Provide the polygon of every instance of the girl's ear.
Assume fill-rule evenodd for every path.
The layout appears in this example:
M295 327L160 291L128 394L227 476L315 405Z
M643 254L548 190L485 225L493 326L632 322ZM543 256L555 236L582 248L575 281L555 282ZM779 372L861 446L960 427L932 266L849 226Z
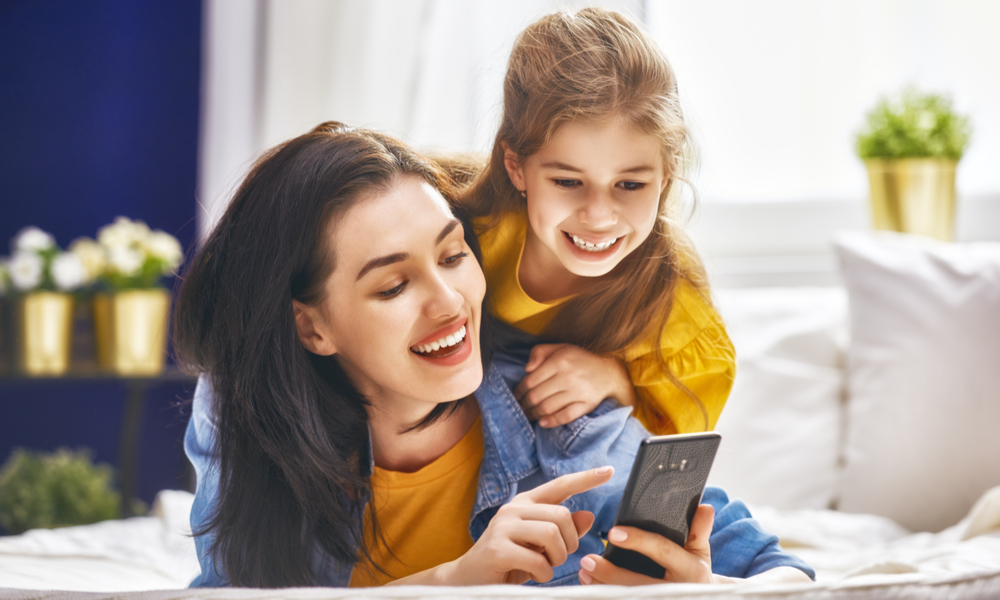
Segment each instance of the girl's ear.
M325 321L317 309L293 299L293 305L296 328L300 341L306 349L314 354L325 356L330 356L337 352L331 334L325 326Z
M504 151L504 164L509 177L514 186L520 191L524 192L526 187L524 181L524 177L521 164L518 155L511 150L506 142L500 142Z

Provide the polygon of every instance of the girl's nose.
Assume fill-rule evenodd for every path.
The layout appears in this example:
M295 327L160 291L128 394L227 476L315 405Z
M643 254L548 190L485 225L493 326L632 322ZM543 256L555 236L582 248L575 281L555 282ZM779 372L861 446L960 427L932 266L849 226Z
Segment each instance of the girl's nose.
M617 224L618 216L615 204L614 199L611 195L599 192L588 195L578 214L578 219L580 223L595 229L600 229L612 226Z

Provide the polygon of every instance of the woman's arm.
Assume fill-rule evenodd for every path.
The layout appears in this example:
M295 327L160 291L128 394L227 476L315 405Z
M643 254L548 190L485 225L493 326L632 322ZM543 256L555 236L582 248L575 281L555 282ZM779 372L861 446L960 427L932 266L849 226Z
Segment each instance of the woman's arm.
M540 582L547 582L553 577L553 568L563 564L568 556L577 550L580 537L587 533L594 521L594 514L584 511L573 513L560 504L572 496L599 486L609 481L615 472L612 467L602 467L560 477L521 494L500 508L481 537L467 553L458 559L395 581L389 585L453 585L521 584L531 579Z

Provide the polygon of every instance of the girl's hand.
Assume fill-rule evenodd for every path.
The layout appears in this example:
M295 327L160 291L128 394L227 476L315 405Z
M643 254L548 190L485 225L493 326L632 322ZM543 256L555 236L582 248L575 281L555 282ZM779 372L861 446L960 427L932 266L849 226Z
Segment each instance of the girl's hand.
M711 568L711 558L709 541L714 519L714 507L706 504L698 507L694 516L686 545L682 548L665 537L636 528L619 526L613 527L608 534L609 542L620 548L633 550L647 556L666 569L664 578L659 580L619 567L596 555L587 555L581 561L580 581L584 584L600 583L618 585L644 585L668 582L707 583L717 583L734 582L729 578L713 575Z
M529 360L525 368L527 374L513 392L530 420L538 420L541 427L553 427L565 424L593 411L605 398L612 397L622 405L635 406L636 396L624 364L616 358L598 355L572 344L539 344L532 349Z
M563 564L569 555L578 550L580 537L587 533L594 521L594 515L586 510L573 513L559 504L575 494L581 493L610 481L614 471L610 466L587 471L565 475L517 496L499 509L476 544L462 557L446 565L437 582L448 585L520 584L530 579L540 582L550 581L553 575L553 568Z

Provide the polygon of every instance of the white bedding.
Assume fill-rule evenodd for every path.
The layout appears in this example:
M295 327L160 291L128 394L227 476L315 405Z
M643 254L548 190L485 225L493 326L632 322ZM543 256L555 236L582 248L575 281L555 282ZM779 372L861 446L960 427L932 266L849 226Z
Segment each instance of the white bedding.
M687 597L703 599L740 598L766 599L825 598L835 599L888 598L938 599L943 598L1000 598L1000 486L984 495L970 514L958 524L939 533L911 533L886 518L821 510L780 510L767 507L751 507L763 526L779 535L787 549L802 556L818 570L817 585L751 586L711 586L669 585L638 589L590 587L545 590L499 586L468 588L384 588L365 591L324 588L281 590L280 597L326 599L362 596L368 598L521 598L542 596L560 598L612 598ZM34 530L20 536L0 538L0 598L48 598L256 598L280 595L267 590L182 590L199 570L187 518L193 496L185 492L165 491L158 496L153 516L52 530Z

